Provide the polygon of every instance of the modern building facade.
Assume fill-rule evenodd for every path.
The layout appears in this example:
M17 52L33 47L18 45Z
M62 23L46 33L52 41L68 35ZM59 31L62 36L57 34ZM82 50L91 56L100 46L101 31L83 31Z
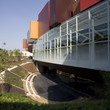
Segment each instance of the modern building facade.
M39 34L39 38L36 38L36 40L34 40L33 53L33 58L37 66L38 64L39 68L57 69L59 69L64 71L73 73L72 69L73 70L77 72L77 73L84 70L101 70L110 71L110 0L50 0L43 9L39 15L39 19L38 22L44 21L46 25L43 27L38 26L39 33L43 33L44 34ZM46 27L45 29L43 28Z

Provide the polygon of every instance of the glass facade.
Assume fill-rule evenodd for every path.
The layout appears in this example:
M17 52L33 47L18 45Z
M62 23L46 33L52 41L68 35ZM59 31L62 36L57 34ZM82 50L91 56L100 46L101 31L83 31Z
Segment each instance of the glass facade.
M86 68L97 69L108 70L110 71L110 24L110 0L106 0L85 11L79 14L68 20L62 24L60 26L53 29L43 35L43 39L39 39L35 45L34 52L35 52L34 57L33 55L34 60L38 60L40 61L53 63L66 65L73 66L77 66Z

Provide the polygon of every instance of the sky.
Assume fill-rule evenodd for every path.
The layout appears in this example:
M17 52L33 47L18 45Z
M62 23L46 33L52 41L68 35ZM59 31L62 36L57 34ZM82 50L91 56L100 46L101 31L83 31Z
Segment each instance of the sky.
M38 19L38 15L42 9L46 4L49 0L0 0L0 48L6 49L7 50L11 50L18 49L23 50L23 41L24 37L26 39L27 37L27 33L29 29L30 21L33 20L37 21ZM3 45L5 41L6 45Z

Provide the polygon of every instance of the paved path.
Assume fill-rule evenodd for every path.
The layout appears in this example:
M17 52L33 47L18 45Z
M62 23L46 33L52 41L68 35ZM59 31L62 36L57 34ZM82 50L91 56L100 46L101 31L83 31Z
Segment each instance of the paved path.
M4 71L0 73L0 83L1 83L5 82L3 81L4 79L3 78L5 73L5 69ZM13 66L13 67L6 69L9 71L10 71L18 67L18 66ZM27 62L20 65L20 66L25 65L31 62Z

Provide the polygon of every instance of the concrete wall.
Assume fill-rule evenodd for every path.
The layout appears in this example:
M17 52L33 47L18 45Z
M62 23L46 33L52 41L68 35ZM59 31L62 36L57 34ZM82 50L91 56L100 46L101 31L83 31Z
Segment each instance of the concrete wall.
M25 91L22 89L16 86L8 84L9 83L0 83L0 93L3 92L7 92L16 93L25 94Z

